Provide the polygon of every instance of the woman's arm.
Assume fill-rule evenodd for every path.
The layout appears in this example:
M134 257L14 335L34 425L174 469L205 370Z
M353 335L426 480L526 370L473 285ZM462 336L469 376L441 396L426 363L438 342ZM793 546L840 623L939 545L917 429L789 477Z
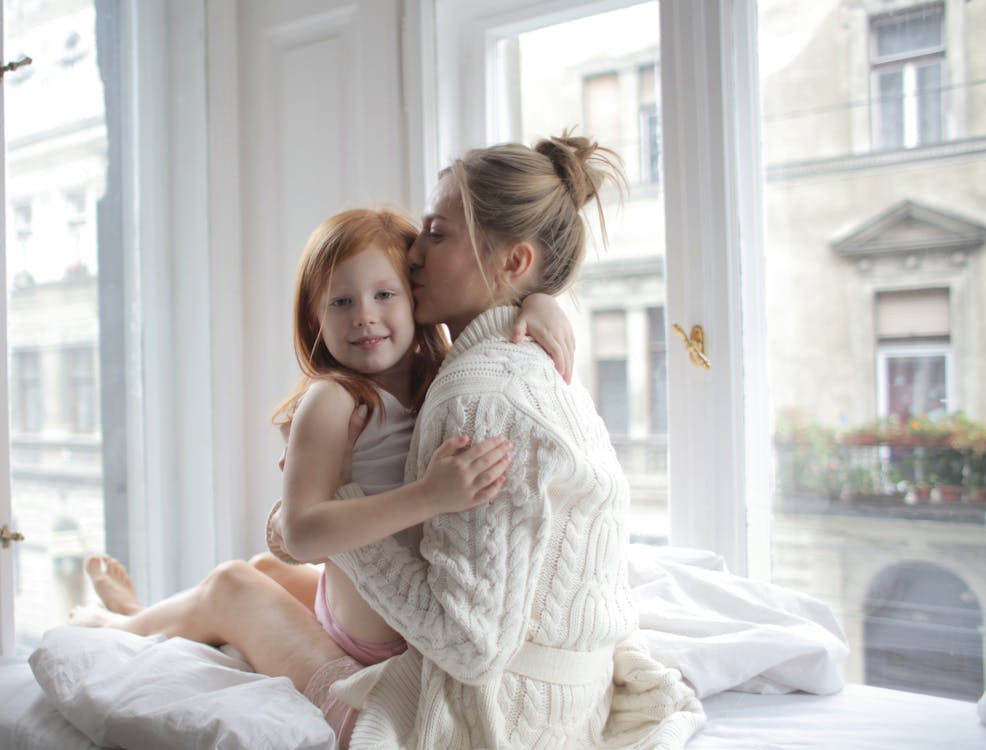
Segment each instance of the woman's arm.
M523 301L513 329L513 341L518 344L525 336L529 336L549 354L566 383L571 383L574 364L575 340L571 324L555 297L541 293L535 293L527 296Z
M310 387L294 416L285 459L282 507L271 520L276 537L279 531L284 552L299 561L320 561L336 553L359 547L420 523L438 514L458 511L492 499L501 487L511 448L506 439L494 438L469 446L468 438L457 436L438 446L420 479L393 490L344 502L332 502L348 471L344 465L350 416L355 406L352 397L335 382L319 382Z

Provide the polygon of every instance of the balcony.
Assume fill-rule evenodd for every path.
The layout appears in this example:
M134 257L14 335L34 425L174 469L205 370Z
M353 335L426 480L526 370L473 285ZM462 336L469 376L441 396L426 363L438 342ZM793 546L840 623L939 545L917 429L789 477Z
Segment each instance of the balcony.
M793 513L846 515L986 525L986 426L971 421L960 413L936 420L917 418L903 424L889 419L841 432L790 415L779 420L775 437L778 509Z

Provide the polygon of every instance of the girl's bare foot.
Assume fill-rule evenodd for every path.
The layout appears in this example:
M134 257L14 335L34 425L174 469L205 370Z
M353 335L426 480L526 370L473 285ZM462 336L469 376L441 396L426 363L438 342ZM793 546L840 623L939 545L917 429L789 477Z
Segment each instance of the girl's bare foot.
M128 616L135 614L143 609L137 598L137 593L133 583L124 566L118 560L106 555L87 557L84 567L98 596L109 611Z

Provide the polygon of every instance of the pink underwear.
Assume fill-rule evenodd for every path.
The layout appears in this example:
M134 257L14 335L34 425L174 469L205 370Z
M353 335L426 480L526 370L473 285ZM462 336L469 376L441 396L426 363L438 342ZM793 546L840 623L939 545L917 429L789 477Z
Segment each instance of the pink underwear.
M315 614L317 619L324 629L343 651L364 666L369 666L383 661L391 657L404 652L407 648L407 642L402 638L382 644L368 642L354 638L343 629L333 615L325 594L325 573L320 577L314 604Z

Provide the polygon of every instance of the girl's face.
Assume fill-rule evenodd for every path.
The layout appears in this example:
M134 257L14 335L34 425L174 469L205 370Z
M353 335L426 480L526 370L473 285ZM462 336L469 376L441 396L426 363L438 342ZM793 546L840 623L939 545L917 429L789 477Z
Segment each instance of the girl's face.
M385 251L372 244L358 254L337 264L333 272L330 286L323 298L320 318L322 338L332 356L340 363L360 373L378 375L404 374L414 335L414 322L410 290L402 273L395 269Z
M458 190L453 180L447 176L442 178L433 192L421 232L413 244L408 255L411 271L411 283L415 304L414 319L420 324L446 323L453 340L478 315L495 304L493 293L482 273L471 243Z

